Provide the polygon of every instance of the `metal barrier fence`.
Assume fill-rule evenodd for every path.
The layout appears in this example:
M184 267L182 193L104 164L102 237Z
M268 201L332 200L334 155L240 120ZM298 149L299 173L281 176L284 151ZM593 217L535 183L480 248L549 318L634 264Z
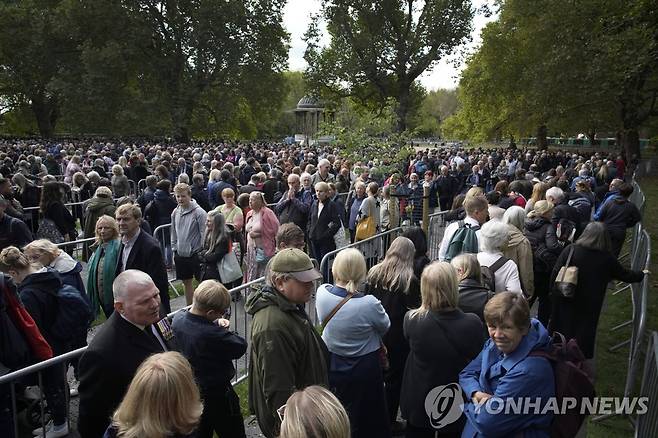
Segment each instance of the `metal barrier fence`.
M91 244L97 239L93 238L87 238L78 240L56 244L57 247L61 248L75 259L82 261L90 260L89 259L92 253L91 248Z
M170 235L171 229L171 224L165 224L157 227L153 232L153 237L158 241L168 272L168 281L169 285L176 295L176 296L180 296L178 290L173 283L174 280L169 279L169 271L175 271L175 267Z
M33 429L46 424L48 420L48 415L43 394L43 373L47 368L64 363L68 363L80 357L86 351L87 347L83 347L22 369L0 376L0 390L4 391L4 386L8 384L10 398L12 418L15 437L21 436L18 407L19 403L19 392L23 390L23 381L36 373L40 394L39 399L29 406L30 411L28 416L24 418L22 425L24 429ZM252 315L247 314L244 307L244 300L231 301L231 313L230 318L231 328L239 333L243 338L250 339ZM233 361L236 372L231 384L236 385L245 379L248 375L250 350L248 349L244 356ZM263 286L266 278L262 277L230 290L231 295L243 294L246 289L250 290L255 286ZM310 316L315 306L314 299L306 305ZM169 321L173 320L173 316L189 307L172 312L168 315Z
M641 438L654 437L658 436L658 339L658 332L652 332L649 338L646 356L644 363L644 368L640 392L640 397L648 397L647 413L643 414L638 414L635 423L635 438Z
M446 214L450 211L443 211L438 213L430 214L429 219L427 238L428 256L431 261L438 260L440 247L446 228L449 224L445 219Z
M356 248L362 252L366 260L367 268L369 269L380 261L383 257L390 244L395 238L401 234L402 228L399 227L380 233L370 238L359 241L327 253L320 262L320 271L323 275L325 282L333 283L333 277L331 269L334 259L339 252L346 248Z

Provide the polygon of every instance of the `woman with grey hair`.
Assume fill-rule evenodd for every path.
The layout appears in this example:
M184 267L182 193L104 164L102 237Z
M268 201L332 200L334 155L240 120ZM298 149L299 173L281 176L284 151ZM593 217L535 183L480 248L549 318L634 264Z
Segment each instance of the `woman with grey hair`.
M477 255L480 266L488 268L493 279L493 284L486 285L495 292L509 291L521 293L522 289L520 281L518 269L516 263L504 256L502 251L506 246L509 240L509 226L500 222L490 221L483 225L480 231L479 240L480 251Z
M124 174L124 170L121 166L117 164L112 167L112 190L115 197L119 197L128 196L130 193L130 185L128 179Z
M534 295L533 257L531 244L528 239L524 236L523 232L526 215L524 208L517 206L512 206L506 210L503 215L502 222L508 225L509 235L509 240L507 244L503 249L503 255L515 262L518 268L523 292L528 297Z

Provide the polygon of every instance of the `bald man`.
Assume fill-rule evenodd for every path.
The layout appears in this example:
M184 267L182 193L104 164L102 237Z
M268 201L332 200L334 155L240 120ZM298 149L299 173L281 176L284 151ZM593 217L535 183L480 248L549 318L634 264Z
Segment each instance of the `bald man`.
M103 325L81 358L79 364L79 392L80 400L78 428L81 438L101 438L110 422L110 417L121 401L139 365L150 355L173 349L173 333L165 319L159 320L160 292L149 275L141 271L128 269L117 276L113 284L114 307L115 311Z

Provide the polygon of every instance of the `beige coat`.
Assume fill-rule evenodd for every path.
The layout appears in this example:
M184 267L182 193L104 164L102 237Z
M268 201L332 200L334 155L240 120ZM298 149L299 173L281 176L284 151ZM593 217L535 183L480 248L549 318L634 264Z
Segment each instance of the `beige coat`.
M533 260L532 248L528 239L524 236L522 232L512 225L509 225L510 237L507 247L503 249L503 255L508 258L514 261L518 267L520 279L525 293L530 297L534 294L534 283Z

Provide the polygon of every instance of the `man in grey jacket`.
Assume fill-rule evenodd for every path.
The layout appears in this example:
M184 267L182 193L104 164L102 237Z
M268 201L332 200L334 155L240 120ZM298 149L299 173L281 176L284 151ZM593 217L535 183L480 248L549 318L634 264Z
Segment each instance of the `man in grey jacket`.
M174 193L178 205L171 214L171 241L176 271L176 278L182 280L184 286L186 302L189 306L192 302L193 292L193 277L200 281L199 263L196 254L203 246L207 214L192 198L191 189L188 184L180 183L175 186Z

